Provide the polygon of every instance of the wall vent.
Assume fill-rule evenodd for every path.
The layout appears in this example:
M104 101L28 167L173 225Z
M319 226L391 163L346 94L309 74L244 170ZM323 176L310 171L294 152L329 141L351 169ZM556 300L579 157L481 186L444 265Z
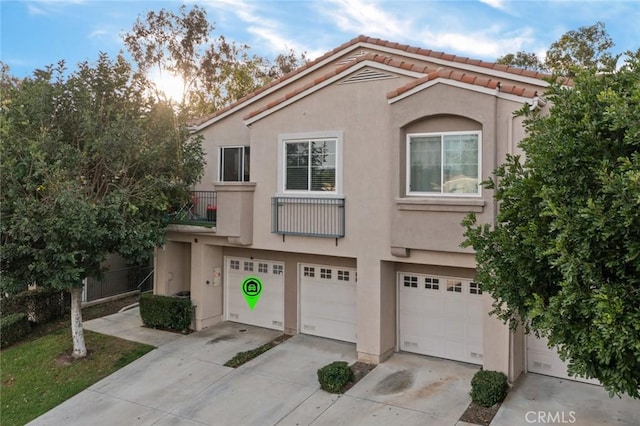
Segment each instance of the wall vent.
M235 313L229 313L229 316L230 318L239 319L239 314Z
M282 321L272 320L272 325L280 327L282 327L283 323Z
M533 363L534 369L539 370L551 370L551 365L549 364L537 361L534 361Z
M365 69L357 73L340 82L340 84L360 83L363 82L381 80L394 78L398 78L391 74L377 70L373 69Z
M315 331L316 327L313 325L304 324L303 327L304 330Z

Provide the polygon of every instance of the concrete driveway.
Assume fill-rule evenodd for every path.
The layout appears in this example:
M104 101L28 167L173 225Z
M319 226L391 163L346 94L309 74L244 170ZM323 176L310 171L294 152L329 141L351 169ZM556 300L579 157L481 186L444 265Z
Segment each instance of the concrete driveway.
M492 421L491 426L508 426L522 424L573 424L582 426L621 425L635 426L640 425L640 401L626 397L620 398L616 397L610 398L605 390L600 386L588 384L535 374L524 374L510 391L497 414Z
M468 394L470 380L477 368L468 365L405 354L397 354L376 368L344 395L340 396L327 393L319 389L316 370L332 361L341 360L351 363L356 360L356 345L299 334L237 369L223 367L224 363L238 352L252 349L275 338L280 332L227 322L187 336L173 334L148 336L146 328L138 339L151 339L160 343L158 348L34 420L32 425L262 425L390 425L454 425L470 401ZM134 340L135 334L141 331L132 326L135 316L135 311L127 318L121 315L90 324L86 328L98 327L106 334L118 333Z

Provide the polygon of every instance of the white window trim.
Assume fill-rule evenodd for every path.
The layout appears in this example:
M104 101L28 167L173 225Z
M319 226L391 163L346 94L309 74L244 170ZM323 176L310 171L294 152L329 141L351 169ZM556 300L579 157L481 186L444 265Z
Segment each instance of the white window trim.
M225 149L238 148L242 148L242 161L241 180L237 182L244 182L245 166L245 148L250 147L247 145L230 145L226 146L220 146L218 149L218 182L225 182L223 179L223 175L224 153L223 155Z
M406 153L405 162L406 170L405 183L407 196L435 197L476 198L482 197L482 185L480 185L482 178L482 131L455 131L453 132L441 132L419 133L411 133L406 135ZM478 135L478 192L474 194L435 192L412 191L410 187L411 185L411 161L410 142L412 137L444 136L447 135L468 135L473 134ZM441 169L444 163L442 159L444 150L441 145Z
M324 131L322 132L317 132L286 134L279 135L278 140L278 176L277 187L279 192L275 196L297 196L316 197L320 198L325 197L340 197L343 193L343 145L344 131ZM286 180L286 155L285 144L292 142L303 142L317 139L334 139L336 142L336 176L335 191L288 190L285 188Z

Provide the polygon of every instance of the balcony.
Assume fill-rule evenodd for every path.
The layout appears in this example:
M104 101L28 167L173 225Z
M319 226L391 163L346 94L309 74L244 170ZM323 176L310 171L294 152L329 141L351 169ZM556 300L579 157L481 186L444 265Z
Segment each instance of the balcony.
M191 191L189 200L185 200L183 205L173 210L168 216L169 225L167 229L172 232L179 232L193 234L214 234L218 237L226 237L229 243L243 246L252 244L253 238L253 196L256 184L251 182L215 182L214 187L215 191Z
M170 224L179 225L185 225L211 228L215 228L217 219L217 193L214 191L191 191L189 199L185 201L182 205L168 214L168 219Z
M344 198L306 197L272 197L272 232L283 236L288 235L340 238L345 237L345 202Z

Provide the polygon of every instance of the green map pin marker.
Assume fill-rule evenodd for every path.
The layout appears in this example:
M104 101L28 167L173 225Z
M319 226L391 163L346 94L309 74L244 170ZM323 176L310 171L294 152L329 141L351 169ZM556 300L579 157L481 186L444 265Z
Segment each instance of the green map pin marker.
M263 286L261 281L258 277L250 276L243 280L241 289L248 304L251 310L253 310L259 299L262 291Z

